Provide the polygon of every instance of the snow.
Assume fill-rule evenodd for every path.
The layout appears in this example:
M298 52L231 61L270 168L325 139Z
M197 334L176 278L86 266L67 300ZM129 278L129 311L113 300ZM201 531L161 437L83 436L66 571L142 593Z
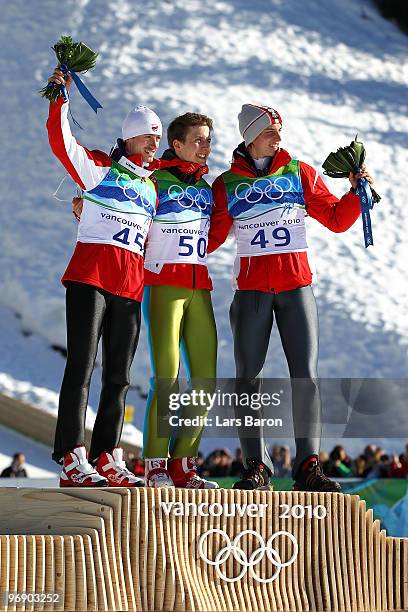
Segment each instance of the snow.
M217 1L147 0L138 6L129 0L106 1L68 0L63 3L18 0L5 6L0 30L3 42L0 62L2 114L0 120L7 158L0 166L2 248L0 254L0 391L55 413L65 359L49 345L65 346L64 290L59 281L75 245L76 227L68 202L58 202L52 195L65 172L49 149L45 127L48 105L38 94L55 64L51 47L64 32L100 51L97 67L83 78L104 107L96 117L76 92L72 94L72 112L86 130L74 130L81 143L108 151L118 134L127 111L141 101L157 111L165 125L177 114L192 110L209 114L215 121L213 152L210 161L210 180L227 168L233 148L240 142L236 117L242 103L250 101L270 104L279 110L283 118L283 147L320 170L327 153L349 143L357 132L367 149L367 162L383 200L372 212L374 247L364 249L361 221L345 234L334 234L308 218L308 238L315 275L321 332L319 373L326 377L406 378L408 339L406 263L408 252L404 228L408 221L404 181L408 164L407 37L379 15L368 0L297 1L291 0ZM233 376L234 368L228 310L232 297L230 278L235 247L229 242L208 259L215 289L213 295L219 338L219 376ZM148 391L149 367L146 340L143 332L132 371L132 385L127 402L136 406L136 426L142 428L145 400L139 395ZM287 367L275 327L264 372L265 376L287 376ZM92 385L89 404L97 407L100 375L96 370ZM347 182L324 178L334 194L341 195L347 188ZM75 188L67 178L58 196L69 201ZM126 425L126 438L140 443L140 431ZM95 413L89 410L88 420L91 425Z

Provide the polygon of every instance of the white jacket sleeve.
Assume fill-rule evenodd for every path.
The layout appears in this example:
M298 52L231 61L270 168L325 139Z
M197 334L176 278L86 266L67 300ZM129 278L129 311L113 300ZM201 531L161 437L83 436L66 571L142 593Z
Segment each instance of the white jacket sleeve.
M63 98L59 98L56 102L50 104L50 108L47 123L47 127L50 145L54 153L66 169L75 182L84 190L90 190L97 186L103 179L106 175L111 165L111 158L104 152L97 150L91 151L80 144L72 134L68 118L69 102L64 102Z

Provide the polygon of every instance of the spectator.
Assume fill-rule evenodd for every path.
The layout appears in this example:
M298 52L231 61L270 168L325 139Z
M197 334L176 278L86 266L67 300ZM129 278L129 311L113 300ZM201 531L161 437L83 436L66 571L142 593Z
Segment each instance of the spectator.
M141 456L141 451L137 450L136 452L130 451L126 452L126 468L130 471L136 476L144 478L144 462Z
M200 451L198 451L196 459L196 463L198 467L199 466L203 465L205 460L204 457L203 453Z
M404 462L404 453L399 456L397 454L393 454L391 459L390 466L390 478L406 478L408 471L408 462Z
M385 454L384 450L378 447L377 446L375 451L369 462L369 469L370 470L366 471L365 477L370 478L379 478L382 473L384 472L383 467L383 463L382 458Z
M205 465L205 470L208 471L208 475L212 477L223 477L229 475L232 462L232 458L230 452L226 449L217 449L210 454L207 458Z
M327 468L327 475L335 478L342 477L348 477L352 476L351 461L346 452L343 446L338 445L330 452Z
M135 475L139 477L144 478L145 474L145 463L142 457L142 454L140 449L138 450L137 450L135 454L133 466L133 470L132 470Z
M201 467L201 475L210 476L216 475L217 470L220 463L220 450L213 450L207 457L204 463Z
M240 447L236 449L235 453L235 457L231 464L230 475L233 476L240 476L241 473L244 468L243 464L242 451Z
M231 453L228 449L222 449L221 454L221 463L220 461L221 468L223 472L223 476L227 476L230 474L232 462L233 460Z
M196 460L197 471L200 476L203 476L203 474L206 468L205 467L205 460L204 456L202 452L198 451L197 455Z
M377 477L380 478L388 478L390 477L390 473L391 461L390 456L387 454L381 454L379 462L377 468Z
M400 462L401 462L403 474L403 478L404 477L408 478L408 459L406 455L405 454L401 454L399 457Z
M274 473L276 477L283 478L292 478L292 463L290 450L289 446L283 445L285 446L280 446L277 453L277 457L274 462Z
M133 468L135 460L135 453L132 451L125 451L124 454L124 459L126 464L126 468L131 471L133 471Z
M366 468L364 476L365 477L373 470L375 469L377 463L375 458L377 450L378 450L376 445L374 444L368 444L365 448L363 453L365 457L366 461Z
M400 461L402 465L406 476L408 473L408 444L406 444L405 448L405 452L400 455Z
M27 478L27 473L24 466L25 464L25 454L18 452L13 455L13 460L10 466L6 468L1 472L0 477L9 478Z
M280 460L280 450L281 446L278 444L274 444L272 448L271 453L270 455L273 463L273 465Z
M360 478L364 478L366 474L367 470L367 460L365 455L361 453L356 459L354 463L354 475Z
M135 475L139 477L144 478L145 472L145 465L143 460L141 456L135 458L134 464L133 466L133 470L132 470Z
M324 474L328 475L327 474L328 467L329 461L329 453L325 451L320 451L319 456L322 467Z

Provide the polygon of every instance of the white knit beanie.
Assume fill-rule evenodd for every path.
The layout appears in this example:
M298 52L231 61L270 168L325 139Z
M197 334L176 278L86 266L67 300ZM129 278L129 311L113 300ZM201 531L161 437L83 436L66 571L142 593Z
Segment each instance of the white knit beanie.
M162 136L162 124L160 119L156 113L144 105L139 105L129 112L122 125L122 137L124 141L133 137L145 134L153 134Z
M238 116L240 134L244 139L246 147L247 146L254 141L257 136L265 129L269 127L270 125L279 123L282 124L282 120L280 114L274 109L270 107L262 106L251 104L244 104Z

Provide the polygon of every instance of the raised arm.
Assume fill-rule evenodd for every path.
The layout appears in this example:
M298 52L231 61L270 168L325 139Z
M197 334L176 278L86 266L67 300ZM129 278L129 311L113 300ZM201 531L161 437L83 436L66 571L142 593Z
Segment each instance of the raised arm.
M106 153L97 150L91 151L80 144L72 134L68 118L69 102L65 102L61 96L56 102L50 104L48 120L46 125L51 149L73 179L82 189L89 190L97 186L107 173L111 165L111 159ZM48 81L58 83L64 83L68 90L72 80L71 76L64 80L63 73L57 69Z

